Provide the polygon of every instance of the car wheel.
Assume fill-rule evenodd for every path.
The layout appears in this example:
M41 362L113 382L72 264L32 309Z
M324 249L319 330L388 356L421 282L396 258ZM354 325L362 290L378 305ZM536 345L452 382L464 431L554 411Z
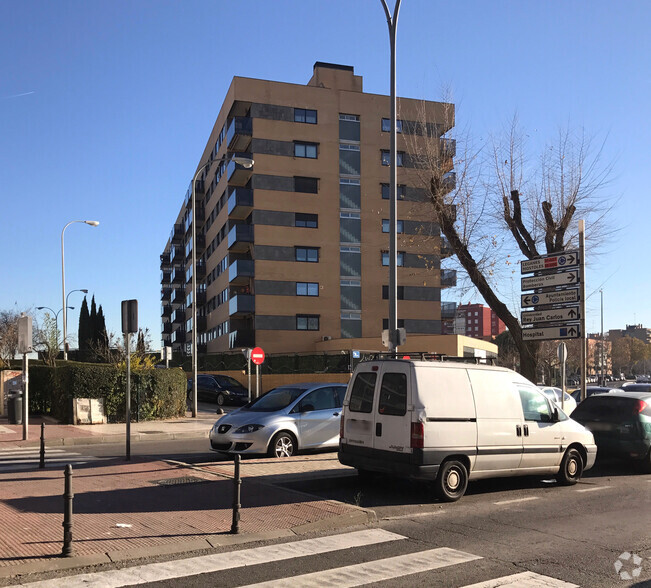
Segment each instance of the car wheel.
M223 394L221 393L220 392L217 396L216 401L218 406L223 406L225 403L225 398Z
M453 502L459 500L465 493L468 483L468 472L466 466L461 462L457 460L450 460L443 463L440 468L434 486L434 492L437 498L445 502Z
M293 434L286 432L278 432L272 439L269 445L268 451L269 457L283 458L290 457L296 454L297 450L297 444Z
M562 485L574 485L581 479L584 466L582 458L579 452L575 449L568 449L565 454L561 463L559 472L556 476L557 481Z

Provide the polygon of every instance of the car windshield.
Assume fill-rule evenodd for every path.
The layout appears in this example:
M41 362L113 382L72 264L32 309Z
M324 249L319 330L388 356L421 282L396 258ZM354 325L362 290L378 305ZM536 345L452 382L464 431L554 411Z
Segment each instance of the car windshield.
M241 388L242 386L238 381L233 378L229 376L215 376L216 380L221 387L232 387Z
M605 422L616 423L620 423L629 422L635 415L639 414L639 399L625 398L617 396L599 395L594 395L579 405L572 414L572 419L582 422L597 420Z
M296 400L299 396L305 392L305 388L282 387L274 389L254 401L245 407L246 410L261 412L273 412L286 408Z

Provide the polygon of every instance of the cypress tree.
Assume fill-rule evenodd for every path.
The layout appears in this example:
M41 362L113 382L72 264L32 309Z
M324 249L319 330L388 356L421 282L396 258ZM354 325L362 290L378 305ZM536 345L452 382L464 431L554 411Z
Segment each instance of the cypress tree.
M84 295L79 317L78 336L78 344L81 357L80 359L86 359L89 349L89 341L91 336L90 325L90 319L87 301Z
M98 341L97 320L97 310L94 295L92 297L89 323L90 325L90 335L89 339L94 346Z
M144 333L141 328L138 333L137 343L136 348L136 353L139 355L144 357L146 350Z

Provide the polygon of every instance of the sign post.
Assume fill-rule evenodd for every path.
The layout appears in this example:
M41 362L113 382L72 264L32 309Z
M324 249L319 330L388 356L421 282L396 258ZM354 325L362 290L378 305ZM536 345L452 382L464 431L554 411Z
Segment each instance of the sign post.
M251 348L243 348L242 351L247 360L247 365L248 387L248 402L250 402L252 398L251 397Z
M580 279L581 317L580 321L581 335L581 401L585 400L587 388L587 340L585 330L585 312L586 314L585 304L585 220L579 220L579 233Z
M260 379L259 366L264 362L265 358L265 354L262 348L256 347L251 350L250 357L253 362L256 366L256 398L258 398L260 394Z
M561 392L562 390L561 399L561 407L564 412L564 402L565 391L566 371L567 349L565 342L560 342L557 348L557 354L561 367Z
M22 369L23 397L22 408L23 440L28 440L28 435L29 397L28 399L29 388L28 365L28 354L32 349L32 318L23 312L18 320L18 350L23 356Z

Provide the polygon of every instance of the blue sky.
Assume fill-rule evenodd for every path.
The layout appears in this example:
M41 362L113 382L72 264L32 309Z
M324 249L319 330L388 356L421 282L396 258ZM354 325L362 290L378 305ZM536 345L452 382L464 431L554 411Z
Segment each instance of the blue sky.
M86 287L103 307L109 331L120 331L120 300L138 298L141 326L150 328L155 347L159 347L160 319L159 257L233 75L306 84L316 60L353 65L367 92L388 93L388 33L380 0L240 0L236 1L2 0L0 9L0 184L3 223L0 234L3 268L0 309L46 306L61 309L60 231L67 222L78 219L99 219L101 226L71 225L65 233L67 291ZM611 223L622 228L588 269L587 292L604 289L606 330L635 322L651 327L651 307L644 293L651 290L648 254L651 119L648 115L651 80L650 4L645 1L465 1L403 0L398 27L398 95L439 100L444 87L452 88L458 124L481 138L507 123L516 111L523 126L541 140L553 138L557 128L568 123L606 141L604 159L616 162L608 193L619 198ZM588 299L588 331L599 330L599 293ZM70 295L69 332L76 334L81 294ZM443 298L455 299L449 290Z

